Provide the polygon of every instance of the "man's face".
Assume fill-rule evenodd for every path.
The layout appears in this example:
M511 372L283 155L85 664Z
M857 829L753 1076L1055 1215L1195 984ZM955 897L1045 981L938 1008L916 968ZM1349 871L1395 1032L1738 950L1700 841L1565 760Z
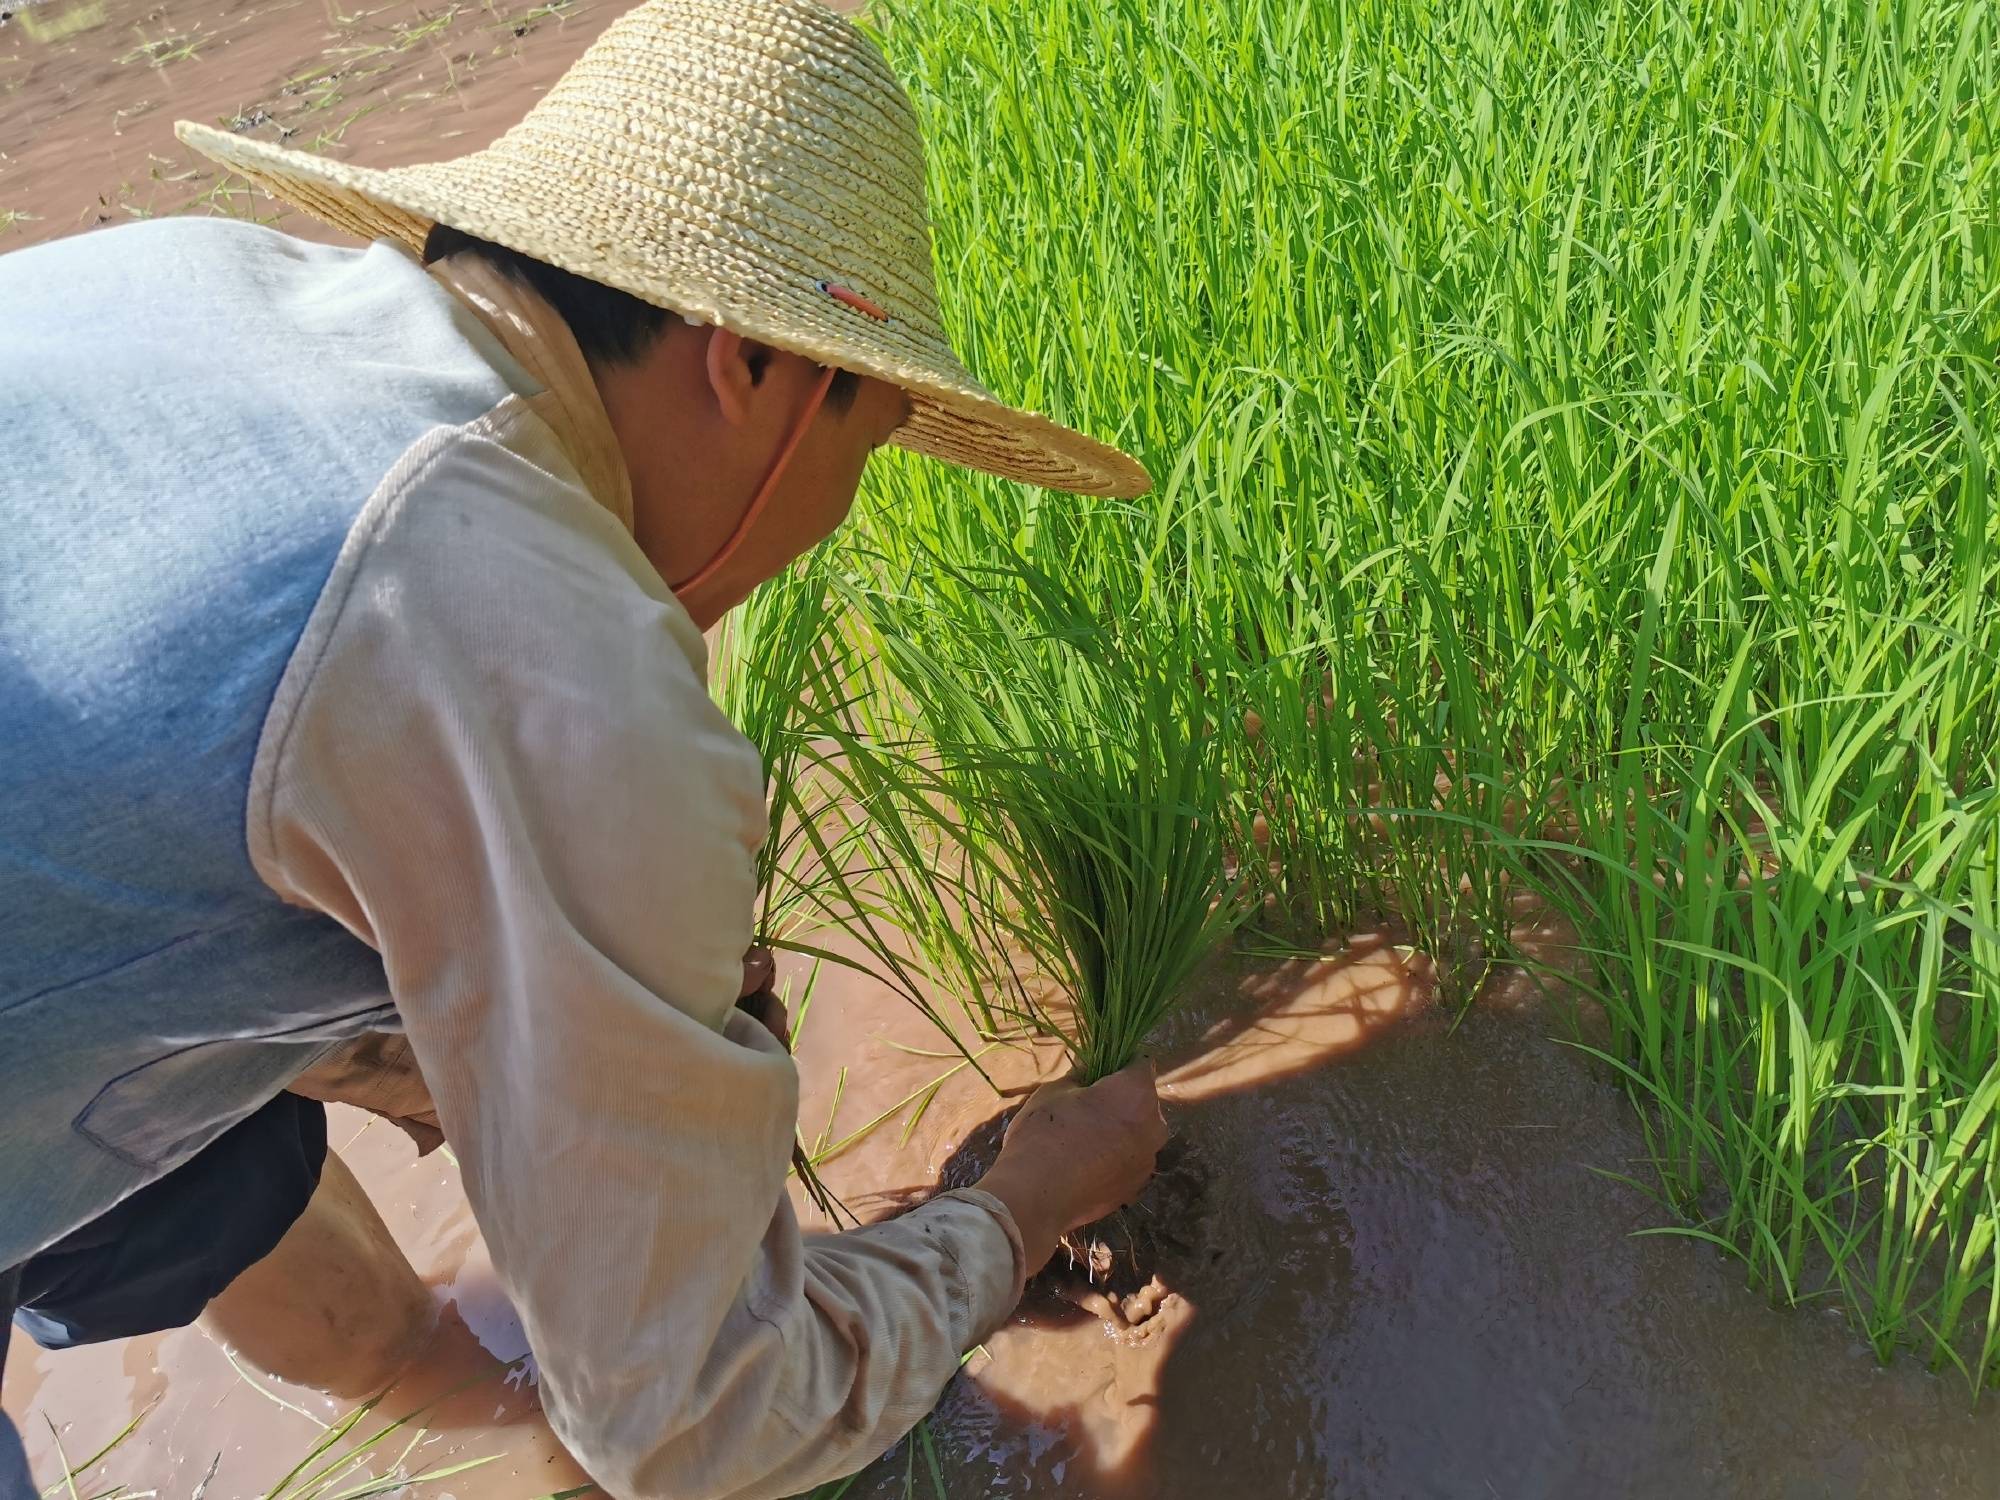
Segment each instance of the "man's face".
M600 375L599 386L630 471L634 495L635 535L644 553L671 586L695 576L723 548L804 414L823 370L809 360L751 343L723 330L675 328L640 363ZM850 404L823 403L793 451L764 509L712 578L675 592L701 628L706 629L757 586L829 535L849 514L867 458L909 417L909 400L898 387L863 377Z
M853 399L843 411L824 403L786 466L764 514L741 545L742 576L750 580L744 593L829 536L849 515L867 459L909 418L909 400L899 388L875 379L863 378ZM803 411L812 383L810 379L798 405Z

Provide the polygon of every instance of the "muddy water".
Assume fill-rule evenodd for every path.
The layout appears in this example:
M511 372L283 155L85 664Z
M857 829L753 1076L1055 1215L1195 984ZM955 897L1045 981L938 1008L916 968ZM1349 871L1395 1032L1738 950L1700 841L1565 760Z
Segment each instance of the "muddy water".
M1455 1026L1427 1004L1428 984L1396 950L1364 942L1315 964L1225 967L1167 1046L1169 1117L1187 1152L1166 1195L1177 1219L1155 1240L1177 1297L1139 1330L1119 1332L1052 1299L1031 1299L949 1390L932 1424L952 1496L1183 1497L1733 1495L1989 1495L2000 1471L2000 1410L1969 1410L1963 1388L1904 1365L1882 1371L1836 1316L1776 1311L1747 1291L1722 1257L1684 1237L1634 1236L1662 1220L1644 1196L1602 1174L1645 1174L1642 1144L1628 1105L1570 1049L1559 1046L1516 975ZM857 1493L901 1494L899 1465ZM867 1148L890 1174L902 1153L882 1140Z
M1772 1311L1711 1250L1680 1237L1633 1237L1659 1219L1645 1198L1602 1173L1644 1173L1641 1145L1627 1104L1572 1052L1545 1039L1555 1021L1524 1002L1517 980L1454 1026L1431 1006L1422 964L1366 938L1312 960L1232 959L1217 965L1160 1049L1181 1161L1140 1208L1174 1295L1153 1319L1126 1331L1038 1294L976 1354L931 1421L948 1493L959 1496L1988 1495L2000 1470L2000 1410L1968 1410L1962 1388L1903 1365L1884 1372L1834 1316ZM88 1453L144 1409L146 1421L89 1479L190 1496L213 1467L210 1497L258 1494L292 1466L336 1413L318 1396L246 1377L195 1332L49 1355L16 1340L6 1390L40 1475L54 1477L53 1419L72 1458ZM583 1481L540 1423L530 1360L443 1158L418 1161L402 1137L344 1113L335 1135L445 1309L445 1338L379 1410L397 1416L458 1385L402 1465L404 1474L490 1456L493 1462L414 1492L469 1499L540 1496ZM806 1135L835 1141L911 1095L921 1100L826 1164L829 1183L866 1218L925 1192L962 1138L1007 1101L936 1051L939 1039L905 1006L869 983L829 970L800 1033ZM1019 1089L1054 1066L1049 1056L1003 1048L980 1058L1000 1089ZM902 1495L905 1455L898 1450L851 1494ZM355 1474L385 1472L401 1437Z
M379 167L455 155L484 145L520 116L623 6L616 0L37 0L0 0L11 19L0 27L0 251L84 229L170 212L214 212L266 219L293 233L333 237L179 145L171 129L181 117Z
M1625 1102L1527 1017L1480 1010L1453 1027L1404 982L1393 954L1348 955L1276 987L1270 1021L1172 1074L1170 1117L1198 1172L1203 1197L1169 1240L1164 1269L1182 1300L1136 1333L1115 1333L1054 1303L1027 1306L948 1394L934 1423L952 1495L1123 1496L1970 1495L1994 1492L2000 1411L1968 1411L1962 1388L1904 1366L1883 1372L1835 1317L1774 1311L1748 1292L1721 1257L1683 1238L1633 1236L1660 1221L1645 1199L1598 1173L1645 1173L1641 1144ZM863 1493L899 1493L886 1479Z
M332 1453L351 1454L328 1493L358 1487L369 1478L437 1471L473 1460L487 1460L482 1467L415 1492L428 1495L537 1497L587 1482L542 1422L526 1340L491 1268L460 1192L456 1170L441 1153L419 1160L402 1134L349 1108L330 1110L330 1141L361 1177L400 1245L429 1282L441 1309L440 1331L430 1351ZM4 1403L21 1430L36 1478L51 1484L61 1478L57 1441L72 1464L81 1463L143 1412L136 1430L102 1462L78 1473L78 1492L87 1496L117 1483L181 1500L205 1489L211 1500L264 1494L319 1444L352 1406L239 1368L198 1331L190 1330L49 1354L15 1332L8 1354ZM423 1415L370 1449L363 1442L414 1412Z

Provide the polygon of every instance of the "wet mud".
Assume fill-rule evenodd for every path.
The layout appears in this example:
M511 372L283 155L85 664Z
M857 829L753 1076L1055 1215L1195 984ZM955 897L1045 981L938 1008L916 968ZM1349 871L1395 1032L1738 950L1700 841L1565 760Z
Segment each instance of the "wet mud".
M1080 1287L1046 1275L948 1390L929 1426L950 1496L1184 1497L1735 1495L1986 1495L2000 1466L2000 1410L1906 1363L1884 1370L1835 1315L1771 1309L1715 1250L1681 1236L1647 1235L1665 1216L1622 1176L1645 1177L1643 1145L1631 1107L1584 1056L1549 1037L1569 1021L1510 975L1463 1015L1436 1006L1426 964L1385 937L1363 937L1308 959L1238 955L1213 964L1157 1049L1175 1146L1158 1182L1126 1215L1161 1287ZM401 1473L491 1459L414 1495L541 1497L584 1481L540 1420L532 1362L468 1216L450 1163L345 1110L334 1135L444 1307L444 1336L355 1436L440 1397ZM52 1423L73 1460L146 1411L135 1435L84 1478L178 1495L256 1495L291 1468L336 1416L333 1402L240 1372L196 1331L50 1355L16 1338L5 1392L41 1476L55 1477ZM799 1034L806 1140L836 1142L902 1101L913 1101L821 1167L830 1186L865 1219L896 1211L991 1152L1003 1114L1060 1060L1046 1047L980 1051L990 1085L943 1050L925 1021L876 984L828 968ZM848 1493L885 1499L905 1493L901 1449ZM354 1471L381 1475L407 1439L400 1434Z
M1051 1262L1032 1275L1024 1294L1031 1306L1050 1298L1077 1306L1116 1327L1135 1328L1155 1315L1172 1295L1165 1277L1194 1245L1188 1234L1204 1217L1208 1163L1183 1135L1170 1139L1157 1158L1155 1175L1138 1200L1102 1220L1082 1226L1065 1236ZM974 1186L996 1159L1019 1106L1014 1104L973 1130L940 1166L937 1187L944 1190Z
M623 6L614 0L31 0L0 0L0 190L0 252L91 228L172 213L214 213L259 219L313 239L337 237L182 146L172 133L181 117L370 166L391 166L461 154L486 145L524 112Z
M932 1424L952 1496L1975 1495L1991 1490L2000 1414L1908 1364L1883 1371L1835 1315L1776 1311L1751 1294L1721 1255L1684 1237L1644 1235L1663 1215L1618 1175L1645 1176L1643 1145L1628 1105L1579 1054L1552 1041L1522 1000L1453 1017L1434 1008L1394 950L1358 948L1262 986L1267 1001L1248 1026L1224 1020L1168 1076L1169 1116L1203 1194L1158 1248L1170 1296L1155 1316L1129 1332L1054 1299L1028 1302L947 1394ZM901 1494L900 1470L858 1491L871 1496Z
M1129 1213L1167 1295L1135 1321L1046 1275L947 1393L931 1423L949 1494L1100 1497L1533 1495L1956 1496L1988 1493L2000 1451L2000 1411L1971 1404L1963 1385L1907 1364L1883 1370L1837 1315L1770 1308L1714 1249L1682 1236L1650 1234L1667 1216L1626 1178L1646 1180L1643 1137L1628 1103L1586 1056L1553 1036L1590 1035L1591 1021L1517 971L1502 971L1469 1012L1439 1009L1426 960L1377 936L1291 963L1242 958L1215 966L1160 1048L1167 1111L1180 1156ZM902 1495L903 1464L892 1461L853 1494ZM964 1115L924 1124L936 1144L967 1135ZM866 1148L889 1173L910 1148L873 1140Z

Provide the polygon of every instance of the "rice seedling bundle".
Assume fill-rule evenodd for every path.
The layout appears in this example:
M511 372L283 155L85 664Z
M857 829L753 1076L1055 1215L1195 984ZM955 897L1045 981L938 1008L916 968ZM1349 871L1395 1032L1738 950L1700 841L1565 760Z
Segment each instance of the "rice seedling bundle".
M1020 562L968 575L949 568L858 591L859 605L897 687L911 703L922 751L899 759L876 812L901 826L926 825L945 857L930 864L931 878L950 877L954 908L972 915L947 925L976 933L977 954L954 953L953 973L988 996L1014 997L1010 1018L1063 1043L1086 1082L1131 1063L1194 969L1241 916L1240 888L1225 862L1221 744L1204 691L1199 634L1143 612L1136 630L1099 612L1098 600ZM1059 993L1052 1004L1035 986L1051 980ZM932 911L935 885L917 897Z
M780 944L806 920L816 873L809 849L818 803L810 782L814 726L842 707L851 676L822 554L812 553L760 588L724 620L717 639L712 689L716 702L757 749L763 764L769 828L757 858L759 942Z

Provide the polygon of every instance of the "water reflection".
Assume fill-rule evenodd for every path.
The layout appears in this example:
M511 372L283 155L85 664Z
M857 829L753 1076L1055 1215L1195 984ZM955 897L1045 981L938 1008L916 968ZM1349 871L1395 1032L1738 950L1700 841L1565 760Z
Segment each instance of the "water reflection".
M1502 978L1495 1007L1453 1017L1432 1009L1424 967L1382 934L1309 956L1218 963L1160 1047L1179 1156L1139 1208L1153 1215L1150 1249L1176 1294L1135 1329L1114 1328L1039 1290L953 1382L931 1426L953 1496L1150 1497L1397 1495L1985 1495L2000 1467L2000 1422L1990 1408L1968 1409L1963 1389L1905 1365L1881 1371L1835 1317L1767 1309L1721 1256L1686 1239L1638 1235L1661 1215L1616 1175L1644 1173L1644 1147L1628 1104L1573 1050L1551 1042L1532 987ZM444 1160L416 1161L401 1136L349 1127L346 1151L445 1307L439 1340L385 1400L385 1414L428 1408L412 1469L498 1454L499 1461L448 1481L456 1500L539 1495L583 1482L542 1421L522 1338ZM6 1392L43 1474L54 1458L39 1412L55 1415L71 1453L87 1452L151 1403L140 1432L89 1480L190 1495L213 1464L212 1496L259 1493L316 1441L333 1405L307 1392L248 1383L197 1333L54 1356L15 1351ZM802 1037L805 1133L838 1139L898 1100L919 1096L951 1066L913 1011L862 980L828 969ZM831 1185L854 1207L883 1214L928 1190L949 1157L1003 1102L969 1069L941 1082L919 1117L890 1120L826 1166ZM1059 1066L1049 1048L986 1053L981 1065L1010 1094ZM851 1500L904 1494L900 1452L849 1492Z

